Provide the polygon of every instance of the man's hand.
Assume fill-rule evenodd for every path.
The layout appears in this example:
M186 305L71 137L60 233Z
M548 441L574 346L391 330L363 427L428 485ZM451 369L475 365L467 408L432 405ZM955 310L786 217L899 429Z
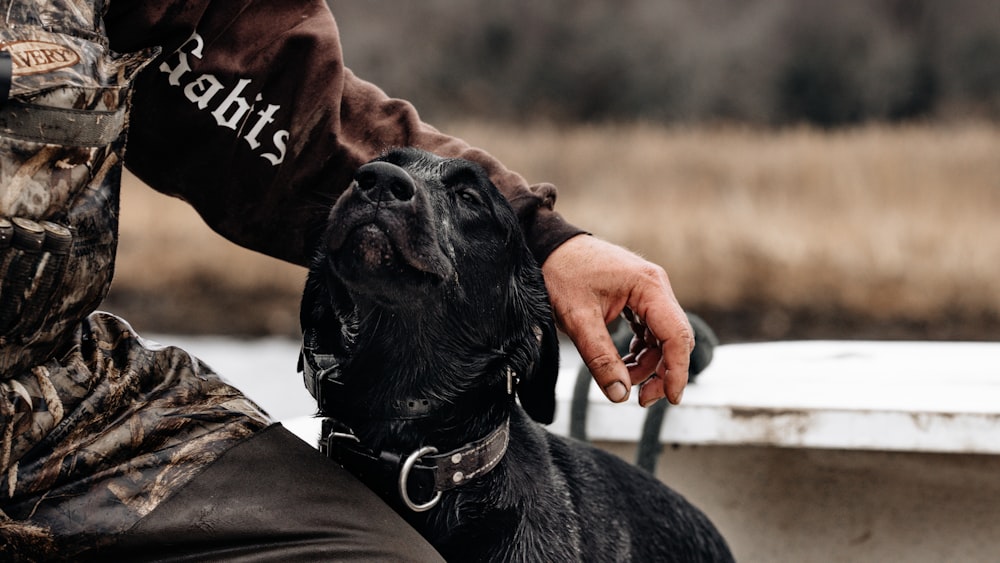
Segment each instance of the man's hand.
M674 294L665 271L626 249L587 235L579 235L568 240L553 251L542 266L557 324L570 337L598 384L611 401L621 402L627 399L632 385L640 384L639 404L646 406L665 396L674 404L679 403L687 382L690 357L695 342L692 329ZM630 353L623 359L618 354L606 326L624 311L635 334Z

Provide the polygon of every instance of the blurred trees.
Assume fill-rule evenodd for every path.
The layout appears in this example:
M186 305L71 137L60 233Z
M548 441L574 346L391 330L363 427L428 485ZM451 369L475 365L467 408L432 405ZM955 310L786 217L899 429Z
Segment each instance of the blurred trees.
M360 76L378 84L391 95L410 99L431 120L468 116L508 120L598 121L645 120L664 122L740 121L772 125L802 122L834 126L870 120L971 117L1000 120L1000 3L995 0L694 0L420 0L330 0L343 36L346 63Z

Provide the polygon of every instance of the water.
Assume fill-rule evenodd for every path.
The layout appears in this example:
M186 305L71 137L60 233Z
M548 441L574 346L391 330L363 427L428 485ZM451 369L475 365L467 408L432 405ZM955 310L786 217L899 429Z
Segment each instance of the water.
M161 344L177 346L187 351L211 366L213 370L256 402L275 419L281 420L312 415L315 409L315 402L304 386L301 374L296 371L300 344L297 340L276 337L249 339L242 339L220 336L201 336L155 335L147 338Z

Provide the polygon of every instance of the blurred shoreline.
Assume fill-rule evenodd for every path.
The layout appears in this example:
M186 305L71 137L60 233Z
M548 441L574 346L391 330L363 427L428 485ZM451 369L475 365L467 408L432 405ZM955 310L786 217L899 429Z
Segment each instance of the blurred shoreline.
M643 125L521 127L496 123L460 122L441 128L489 151L533 182L550 181L560 187L558 209L571 221L604 238L631 248L667 269L682 306L707 318L725 342L804 338L974 340L1000 340L1000 225L1000 126L981 123L888 126L874 125L828 131L805 127L775 130L734 127L667 128ZM160 195L127 176L123 190L119 259L112 291L102 308L126 317L141 332L204 334L297 336L298 299L306 271L237 247L210 231L185 203Z

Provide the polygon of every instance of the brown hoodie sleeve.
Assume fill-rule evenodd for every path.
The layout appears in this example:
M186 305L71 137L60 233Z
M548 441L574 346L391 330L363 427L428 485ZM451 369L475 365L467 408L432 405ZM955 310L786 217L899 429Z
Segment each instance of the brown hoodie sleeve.
M386 96L380 89L354 76L343 64L337 27L325 3L320 0L233 1L183 0L132 2L115 0L104 18L113 49L123 53L160 45L164 51L138 78L134 91L126 165L144 181L159 191L183 198L194 206L212 228L240 245L298 264L306 264L330 204L348 187L355 168L393 146L417 146L444 156L461 156L482 164L517 211L533 252L540 261L566 239L580 232L553 210L557 190L550 184L530 185L488 154L423 123L410 103Z

